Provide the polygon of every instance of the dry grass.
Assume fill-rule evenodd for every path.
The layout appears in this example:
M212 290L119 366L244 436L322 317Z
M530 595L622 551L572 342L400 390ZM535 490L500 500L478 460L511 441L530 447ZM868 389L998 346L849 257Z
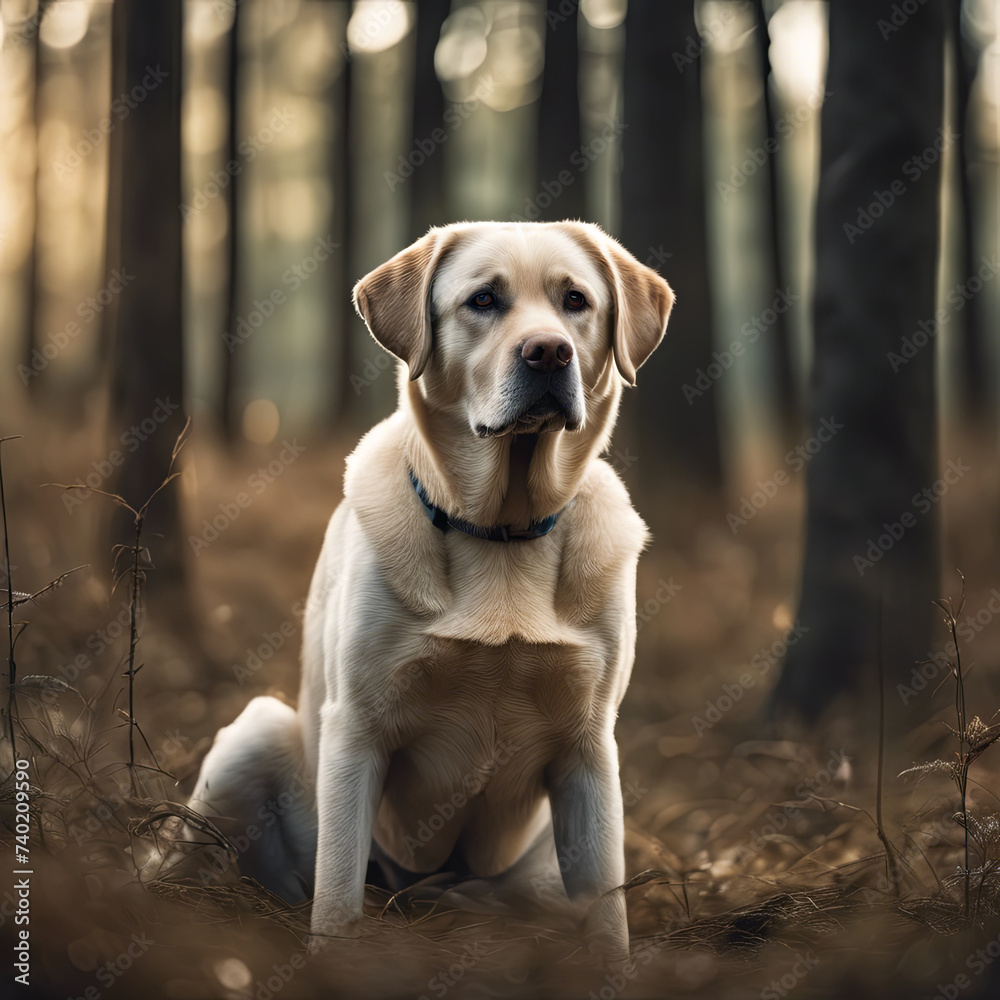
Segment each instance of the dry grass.
M700 509L700 526L668 538L643 561L639 601L672 578L684 589L649 615L641 630L638 665L619 727L627 816L628 899L635 960L632 974L614 982L590 965L575 928L556 914L509 908L479 892L426 884L392 898L371 889L362 936L333 942L322 956L305 957L308 906L291 907L240 875L223 837L208 824L193 867L213 870L212 879L164 880L154 864L213 733L258 692L295 692L296 635L247 672L248 652L287 622L298 625L293 608L305 591L325 519L337 500L342 454L307 452L192 564L191 592L205 616L180 635L151 616L137 628L139 673L129 671L130 601L110 592L110 559L82 544L91 513L67 514L27 484L75 478L55 461L35 467L5 446L13 574L27 593L83 560L92 566L13 611L31 623L18 641L17 748L30 747L33 821L31 918L34 996L149 997L602 997L947 996L951 999L996 995L1000 952L1000 822L992 728L975 720L996 705L983 665L996 661L998 642L986 628L970 651L978 669L946 670L913 704L914 738L889 754L882 805L890 864L876 825L877 731L843 724L843 712L805 736L779 739L758 722L764 684L703 733L691 721L785 626L798 551L786 528L793 497L736 540ZM226 458L197 440L185 462L191 527L237 491L254 462ZM994 586L987 562L969 566L969 608ZM13 786L0 788L6 842L13 827ZM897 778L896 759L931 771L919 782ZM965 517L971 531L982 530L987 513L973 510ZM129 767L128 738L135 722L143 730ZM1 906L5 944L15 928L7 908ZM969 707L956 717L956 681ZM48 539L47 562L37 555L40 538ZM131 685L134 711L121 713ZM2 774L12 770L8 738Z

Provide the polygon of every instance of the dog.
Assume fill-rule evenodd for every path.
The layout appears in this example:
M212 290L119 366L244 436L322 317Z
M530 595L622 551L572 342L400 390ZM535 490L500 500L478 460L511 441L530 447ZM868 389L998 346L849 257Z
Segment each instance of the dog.
M392 889L442 871L488 881L528 865L535 884L556 884L566 906L579 915L590 943L611 962L627 959L623 809L614 725L635 658L635 566L648 534L618 477L603 459L622 393L663 337L675 296L665 280L592 223L461 223L434 229L358 282L353 302L375 340L398 359L398 409L364 436L347 462L343 501L332 516L309 592L304 624L301 686L297 710L272 697L257 697L218 735L202 766L189 806L249 841L241 869L290 902L312 897L311 946L332 935L357 934L367 879L375 869Z

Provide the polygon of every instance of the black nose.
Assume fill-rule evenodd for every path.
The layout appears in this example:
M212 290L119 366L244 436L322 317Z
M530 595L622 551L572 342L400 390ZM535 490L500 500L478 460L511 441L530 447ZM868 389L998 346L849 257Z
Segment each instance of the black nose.
M566 367L574 355L573 344L567 339L557 334L541 334L529 338L522 347L521 355L528 366L539 371L551 373Z

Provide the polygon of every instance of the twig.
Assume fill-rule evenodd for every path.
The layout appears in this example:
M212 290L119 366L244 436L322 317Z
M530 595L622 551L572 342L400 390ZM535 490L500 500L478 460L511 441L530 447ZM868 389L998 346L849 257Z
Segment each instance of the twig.
M964 861L964 915L967 921L970 913L971 878L969 856L969 834L967 793L969 768L975 758L971 753L972 745L968 737L967 716L963 673L957 631L957 617L950 599L933 602L941 610L955 649L955 663L952 671L956 680L955 705L958 722L956 735L958 739L958 767L952 772L960 795L960 808L964 837L963 841ZM962 584L962 596L957 615L962 615L966 600L964 575L958 571ZM963 748L969 744L969 754Z
M49 591L58 588L66 578L72 574L86 568L89 564L82 564L63 573L39 590L32 593L12 592L8 587L8 600L1 607L9 609L11 604L16 607L26 603L33 603L36 599Z
M886 879L897 899L900 895L899 880L900 873L896 863L894 850L885 832L883 821L883 789L885 726L885 693L883 635L883 611L884 589L880 588L877 615L877 663L879 694L879 721L876 800L876 828L878 837L884 847L886 858Z
M9 545L9 533L6 508L2 464L2 457L0 457L0 514L2 518L4 534L4 549L5 569L7 580L8 680L8 700L7 705L8 731L13 759L17 760L13 721L15 710L16 682L15 642L13 611L15 605ZM0 446L7 441L17 439L20 435L0 437Z
M130 627L127 677L129 688L129 758L130 788L133 796L137 795L134 736L137 725L134 710L134 682L137 671L135 664L135 655L138 638L137 617L140 598L140 572L139 561L142 550L141 535L145 515L153 499L174 479L181 473L172 471L174 463L186 438L191 422L189 417L175 441L167 474L163 481L152 493L138 511L133 511L135 518L135 532L132 550L130 599ZM140 732L144 742L146 737Z
M130 791L134 798L138 793L136 776L135 745L134 735L138 725L135 715L134 689L135 677L142 665L136 667L135 661L139 635L139 617L141 597L141 584L145 577L144 570L153 566L147 555L146 566L139 565L145 548L141 544L142 529L149 506L157 495L181 473L172 471L174 464L187 436L191 423L190 416L175 441L165 478L137 510L118 494L71 484L51 484L67 490L84 488L108 498L131 513L134 519L134 539L131 545L116 545L114 550L114 568L117 572L118 558L126 551L130 553L130 566L115 578L113 589L126 573L130 574L128 667L124 674L128 679L128 706L127 721L128 727ZM140 735L149 747L140 728Z
M132 555L130 602L130 631L128 661L129 707L129 753L130 787L133 797L137 794L135 770L134 743L134 732L136 725L134 709L135 654L138 636L137 627L137 613L139 598L139 555L141 550L140 541L143 519L141 515L135 517L135 537Z

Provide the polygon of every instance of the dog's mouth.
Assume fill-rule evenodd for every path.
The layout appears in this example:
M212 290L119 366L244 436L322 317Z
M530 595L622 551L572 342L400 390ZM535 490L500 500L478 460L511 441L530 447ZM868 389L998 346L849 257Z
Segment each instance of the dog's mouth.
M579 428L580 420L571 414L568 409L552 392L546 392L534 402L510 421L495 427L479 424L476 428L477 435L481 438L564 430L573 431Z
M525 363L517 351L509 377L505 380L499 412L485 413L477 420L470 421L479 438L498 437L516 434L536 434L544 432L577 431L583 426L585 417L585 399L577 362L575 358L559 370L545 371L534 369Z

